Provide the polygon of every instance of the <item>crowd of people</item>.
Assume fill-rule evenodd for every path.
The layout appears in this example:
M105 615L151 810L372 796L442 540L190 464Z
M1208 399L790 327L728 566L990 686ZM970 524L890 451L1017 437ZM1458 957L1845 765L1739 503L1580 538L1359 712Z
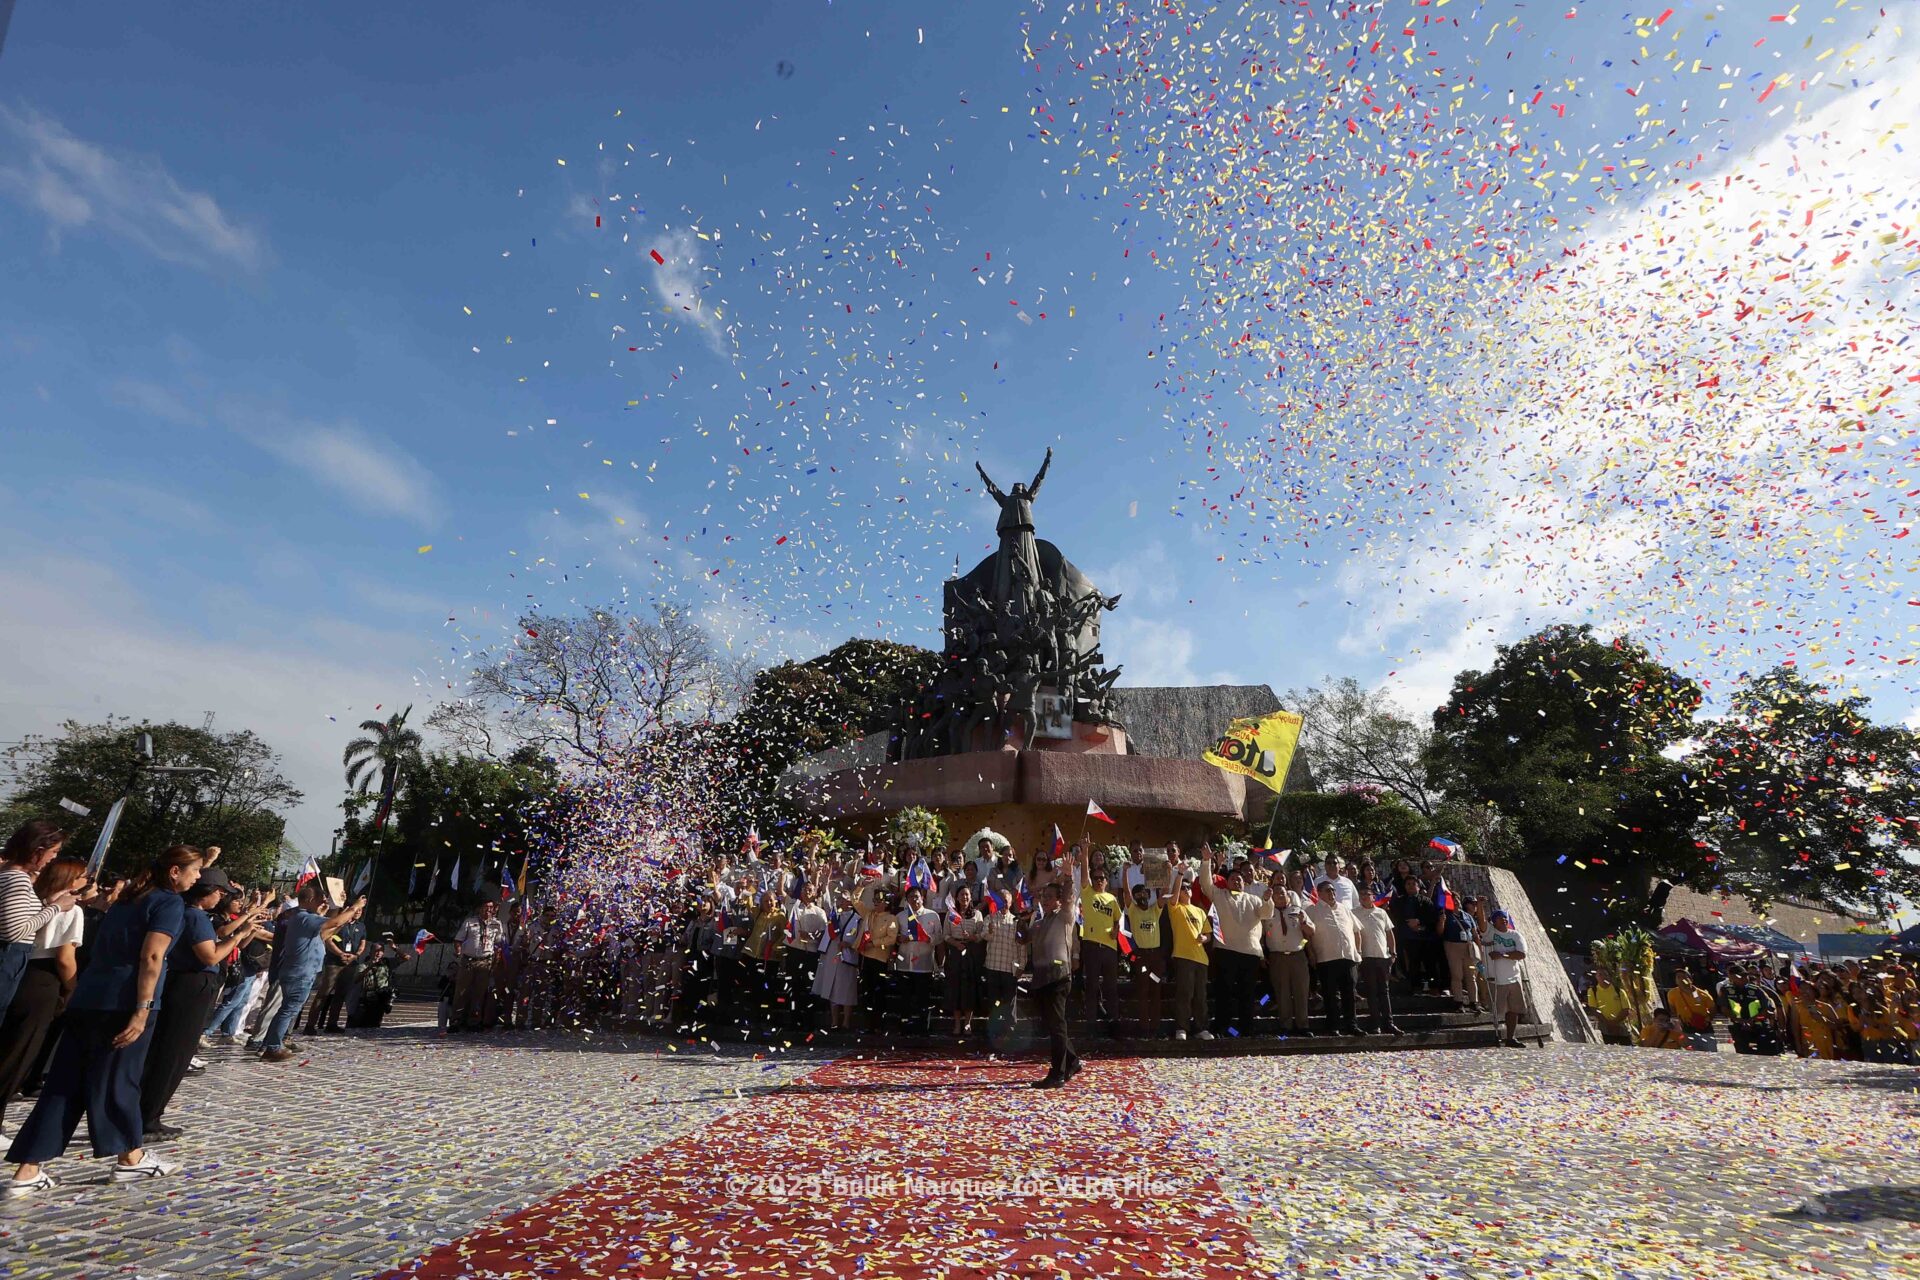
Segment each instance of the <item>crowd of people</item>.
M1803 1058L1857 1060L1915 1065L1920 1034L1920 993L1911 964L1891 954L1863 959L1789 962L1776 970L1766 964L1730 964L1723 977L1711 969L1697 973L1691 964L1679 967L1659 1006L1635 1035L1630 997L1600 971L1591 979L1586 998L1605 1039L1652 1048L1718 1051L1717 1023L1724 1022L1735 1053L1778 1056L1790 1051Z
M174 846L154 855L134 877L94 880L84 859L63 856L64 834L53 822L36 819L13 832L0 856L0 1123L17 1097L33 1099L6 1156L18 1168L6 1194L27 1195L53 1185L41 1166L67 1148L84 1116L95 1156L115 1160L109 1176L115 1182L163 1176L174 1170L150 1149L182 1134L163 1118L183 1079L205 1068L196 1051L217 1043L245 1040L265 1062L285 1062L295 1055L289 1032L305 1009L308 1035L341 1030L341 1017L374 1026L392 1005L392 970L404 956L390 935L369 946L359 923L365 900L335 907L318 878L302 882L292 900L235 885L217 865L220 849Z
M1075 844L1019 854L983 838L972 851L882 847L841 857L787 856L751 841L737 856L712 860L704 880L684 876L672 909L655 908L630 931L588 931L553 904L531 915L483 900L458 931L454 964L443 982L442 1022L451 1032L592 1022L798 1038L852 1031L996 1039L1014 1021L1017 998L1029 998L1054 1036L1062 1036L1075 999L1082 1034L1205 1041L1225 1036L1395 1034L1393 990L1449 995L1460 1009L1493 1012L1504 1024L1503 1043L1520 1046L1525 948L1506 911L1447 889L1439 862L1398 863L1385 874L1369 862L1263 865L1245 853L1219 858L1206 846L1189 858L1176 847L1156 852L1157 867L1138 843L1117 860ZM1071 1075L1072 1055L1056 1040L1056 1077Z

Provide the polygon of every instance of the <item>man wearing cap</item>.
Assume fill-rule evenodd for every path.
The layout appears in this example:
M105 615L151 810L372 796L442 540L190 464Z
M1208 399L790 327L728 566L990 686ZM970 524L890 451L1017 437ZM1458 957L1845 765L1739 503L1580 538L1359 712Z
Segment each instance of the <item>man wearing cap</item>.
M1511 914L1503 909L1495 909L1489 917L1490 929L1482 940L1488 981L1492 991L1492 1012L1504 1021L1505 1032L1501 1043L1507 1047L1522 1048L1527 1047L1517 1038L1517 1029L1524 1006L1524 991L1522 983L1522 963L1526 957L1523 939L1515 928Z
M1338 902L1331 885L1323 880L1316 885L1318 900L1307 907L1307 921L1311 928L1309 947L1324 1001L1328 1033L1354 1037L1362 1035L1355 1023L1356 971L1362 952L1359 926L1352 912Z

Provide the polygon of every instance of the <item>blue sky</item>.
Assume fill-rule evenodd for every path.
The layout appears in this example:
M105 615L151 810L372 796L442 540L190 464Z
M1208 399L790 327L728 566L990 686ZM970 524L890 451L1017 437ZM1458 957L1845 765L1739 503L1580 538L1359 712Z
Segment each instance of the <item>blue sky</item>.
M1604 600L1384 602L1421 564L1348 561L1339 545L1244 564L1233 532L1210 529L1192 497L1206 467L1170 425L1161 351L1190 295L1168 228L1070 169L1070 150L1035 137L1038 88L1058 114L1073 90L1044 50L1036 73L1014 7L842 3L620 6L584 15L513 3L389 6L345 16L320 6L20 6L0 61L0 482L9 670L0 676L0 741L106 711L256 726L283 751L310 800L294 821L299 843L323 848L334 821L338 752L353 721L443 693L474 646L501 642L517 609L671 598L695 609L732 644L769 658L805 655L855 633L934 643L940 579L988 550L993 514L972 473L976 459L1004 484L1058 453L1039 506L1041 532L1124 600L1107 648L1132 683L1262 681L1283 689L1335 672L1390 683L1423 712L1457 669L1544 616L1612 616ZM1630 133L1637 98L1609 91L1640 42L1627 25L1601 19L1507 44L1481 70L1487 99L1570 75L1592 78L1554 136L1571 147ZM1450 58L1482 57L1484 31L1538 6L1459 4L1467 20L1426 37ZM1719 129L1729 153L1764 145L1780 124L1736 109ZM1718 19L1746 37L1773 34L1759 9ZM1747 56L1813 60L1799 40Z

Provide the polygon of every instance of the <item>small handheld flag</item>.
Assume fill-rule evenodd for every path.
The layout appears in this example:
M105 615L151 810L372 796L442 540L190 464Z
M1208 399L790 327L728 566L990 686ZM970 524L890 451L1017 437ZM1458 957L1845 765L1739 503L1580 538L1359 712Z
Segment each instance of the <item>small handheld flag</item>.
M1128 914L1123 910L1119 918L1116 938L1119 952L1121 956L1130 959L1135 955L1136 947Z
M1057 859L1064 853L1066 846L1062 833L1057 823L1053 825L1049 854L1050 859Z
M912 941L924 943L931 941L931 937L921 921L918 912L909 911L905 913L909 927L909 936Z
M427 943L435 939L435 935L422 927L416 934L413 945L416 955L423 954Z
M295 884L296 889L303 887L311 881L318 879L321 875L321 869L315 859L309 857L297 873Z
M1429 841L1429 848L1436 850L1445 855L1448 860L1456 860L1460 852L1460 845L1451 839L1436 836Z
M933 879L929 866L924 858L915 858L909 866L905 880L905 886L909 889L919 889L924 893L932 893L934 886Z
M1436 889L1435 898L1436 906L1443 911L1452 911L1458 906L1458 900L1442 878Z
M1090 798L1087 805L1087 818L1096 819L1113 825L1116 821L1109 816L1099 804Z

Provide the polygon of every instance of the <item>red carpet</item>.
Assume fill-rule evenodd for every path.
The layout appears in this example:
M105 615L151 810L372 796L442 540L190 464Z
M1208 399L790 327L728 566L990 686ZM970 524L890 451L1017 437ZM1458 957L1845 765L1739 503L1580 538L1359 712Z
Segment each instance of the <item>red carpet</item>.
M1036 1066L961 1059L837 1061L785 1088L751 1099L697 1135L672 1142L437 1250L390 1275L397 1277L759 1277L1244 1276L1261 1269L1252 1239L1215 1184L1210 1163L1181 1139L1140 1062L1096 1061L1066 1090L1029 1090Z

